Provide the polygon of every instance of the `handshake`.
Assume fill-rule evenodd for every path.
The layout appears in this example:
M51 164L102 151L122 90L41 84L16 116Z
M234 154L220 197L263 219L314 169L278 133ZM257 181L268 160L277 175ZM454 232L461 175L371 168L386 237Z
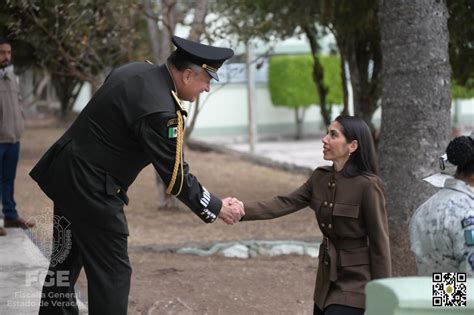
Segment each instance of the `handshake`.
M233 197L227 197L222 200L222 207L219 214L219 218L223 220L227 225L232 225L240 221L241 218L245 215L243 203L239 200Z

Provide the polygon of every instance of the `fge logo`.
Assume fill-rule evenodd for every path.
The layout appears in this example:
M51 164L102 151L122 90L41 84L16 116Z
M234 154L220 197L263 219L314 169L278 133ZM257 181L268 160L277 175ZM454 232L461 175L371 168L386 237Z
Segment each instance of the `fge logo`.
M25 273L25 286L29 287L36 283L40 283L40 284L44 282L43 286L48 287L56 286L59 287L69 287L70 283L70 278L69 271L65 270L61 270L54 272L49 270L44 272L38 271L31 271Z

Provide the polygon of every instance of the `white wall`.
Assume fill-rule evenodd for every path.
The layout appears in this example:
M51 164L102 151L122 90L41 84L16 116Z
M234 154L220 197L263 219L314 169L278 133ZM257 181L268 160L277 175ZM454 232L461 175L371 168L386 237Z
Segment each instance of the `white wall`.
M201 102L205 102L196 122L195 129L196 135L204 136L207 135L214 135L220 132L227 134L245 134L247 126L248 120L247 89L246 84L242 83L237 83L225 85L217 91L212 93L212 90L219 88L219 85L212 85L210 95L203 94L201 98ZM294 128L294 110L283 107L274 107L271 102L269 92L265 84L256 84L255 93L255 105L256 121L259 131L267 132L278 131L279 125L282 131L287 132ZM319 125L320 118L318 106L311 106L307 111L305 121L308 124Z
M78 112L80 112L87 104L91 97L91 90L92 92L91 86L89 83L85 82L73 106L73 111Z

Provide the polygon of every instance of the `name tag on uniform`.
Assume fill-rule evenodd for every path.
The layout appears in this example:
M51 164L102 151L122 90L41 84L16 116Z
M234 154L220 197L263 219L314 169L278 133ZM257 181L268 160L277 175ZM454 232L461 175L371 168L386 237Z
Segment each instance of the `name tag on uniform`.
M470 226L474 225L474 216L468 216L470 217L465 218L461 221L462 227L463 229L469 226Z
M177 127L169 127L168 130L168 137L169 139L176 138L177 136Z
M467 246L474 246L474 230L466 230L464 231L466 243Z

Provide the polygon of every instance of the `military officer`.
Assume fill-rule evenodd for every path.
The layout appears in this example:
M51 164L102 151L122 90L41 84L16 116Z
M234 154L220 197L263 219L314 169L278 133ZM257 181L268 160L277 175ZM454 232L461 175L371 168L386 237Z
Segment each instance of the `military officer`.
M418 275L431 276L435 272L462 272L474 277L474 140L470 137L460 136L450 142L446 151L448 161L452 164L457 166L454 178L450 178L445 181L444 187L425 202L416 210L410 222L410 233L411 249L416 257Z
M217 72L222 63L233 55L232 49L204 45L175 36L171 40L177 48L170 56L164 65L153 65L146 62L135 62L116 68L109 74L104 83L63 136L50 148L32 170L30 175L53 201L55 216L66 219L54 221L54 243L67 247L67 251L55 250L67 254L51 257L50 268L43 287L40 314L78 313L73 287L83 266L88 280L88 305L90 314L126 314L130 284L131 269L127 251L128 229L123 207L128 204L127 190L142 169L151 162L167 186L167 193L175 195L206 223L211 223L219 217L230 225L238 221L244 213L241 208L224 203L207 189L189 172L189 168L183 157L183 118L186 114L180 100L194 101L200 93L209 91L210 79L218 80ZM68 277L67 286L58 278L60 273L63 279L65 271ZM70 233L70 244L63 240L67 229Z

